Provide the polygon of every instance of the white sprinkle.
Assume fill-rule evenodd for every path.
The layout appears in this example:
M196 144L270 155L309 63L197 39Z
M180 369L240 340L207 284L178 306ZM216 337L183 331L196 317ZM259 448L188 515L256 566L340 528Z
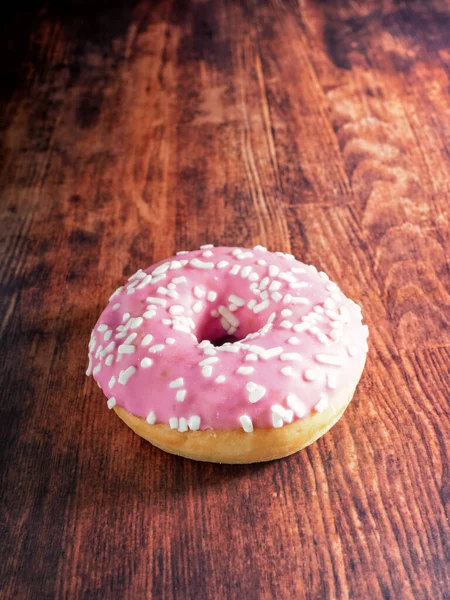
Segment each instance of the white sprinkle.
M284 297L283 302L285 304L289 304L291 303L293 298L291 294L287 293Z
M170 263L164 263L155 269L154 269L152 273L154 275L158 275L166 272L170 267Z
M294 377L296 374L291 366L287 366L289 367L284 367L281 369L281 373L285 376L289 376Z
M234 343L234 344L227 343L217 348L218 351L223 351L235 353L239 352L240 347L238 344Z
M146 319L150 319L155 317L156 313L154 310L147 310L143 315L143 317Z
M109 300L111 300L115 297L120 294L123 289L123 286L120 286L120 287L116 289L110 297Z
M217 318L219 314L217 310L213 309L210 314L213 318Z
M272 277L277 277L280 271L279 267L275 265L270 265L269 268L269 275Z
M210 365L202 367L202 368L201 372L204 377L207 378L211 377L213 368Z
M319 275L322 279L326 280L329 280L329 277L325 272L321 271L320 273L319 271Z
M307 271L304 268L300 267L291 267L290 271L291 270L294 273L304 273Z
M258 286L257 282L254 282L250 284L249 288L253 293L258 294L259 294Z
M184 379L181 377L171 381L169 384L169 388L178 388L183 386L184 384Z
M275 312L271 313L271 314L268 319L267 324L269 324L273 323L276 317L276 312Z
M306 305L310 304L310 302L307 298L303 297L291 297L291 299L290 303L294 305Z
M98 330L99 332L103 332L107 330L108 328L109 327L105 324L102 324L98 326Z
M253 307L253 311L256 315L257 314L262 311L269 307L270 303L267 299Z
M148 346L151 342L153 339L153 335L149 334L146 334L141 343L144 346Z
M131 366L126 369L120 372L118 382L123 385L127 384L131 376L135 374L137 369L133 366Z
M257 245L253 247L254 250L258 250L260 251L267 252L267 248L261 245Z
M125 312L122 317L122 321L123 323L127 321L130 317L131 316L130 313L126 312Z
M118 353L121 354L132 354L136 351L136 347L133 345L127 345L123 344L118 347Z
M328 396L325 394L321 394L319 400L319 401L314 407L316 411L320 413L324 411L328 406L329 405Z
M199 429L201 420L200 417L201 416L193 415L195 416L191 416L188 420L188 424L189 428L193 431L197 431Z
M198 344L198 348L204 348L212 343L208 340L204 340Z
M225 382L226 378L224 375L219 375L215 380L215 382L220 384L221 383Z
M267 300L269 296L269 294L267 290L265 290L260 293L260 298L263 300Z
M113 362L114 358L114 356L115 355L111 354L106 357L105 363L107 366L111 366Z
M215 301L217 297L217 293L214 291L209 291L207 295L207 300L211 302L213 302Z
M309 284L306 282L299 282L295 281L289 283L289 288L292 289L299 289L303 288L308 287Z
M247 278L250 274L252 272L252 268L250 265L246 265L248 266L243 267L240 273L241 277L243 278Z
M249 276L248 279L253 282L255 282L259 280L260 278L259 276L256 272L252 271Z
M128 281L133 281L131 280L137 279L139 280L145 277L146 275L146 273L141 270L143 269L138 269L133 275L128 278Z
M286 409L282 405L278 404L275 404L271 406L272 413L277 416L281 418L284 422L289 423L291 423L293 419L294 415L294 414L293 410Z
M188 429L187 421L186 418L182 417L179 418L179 422L178 431L181 432L186 432Z
M271 295L272 299L276 302L278 302L282 299L282 295L278 292L273 292Z
M248 382L246 385L246 389L248 392L248 398L250 403L255 403L259 401L265 395L267 391L264 387L253 382Z
M136 289L142 289L148 285L152 282L153 276L152 274L147 274L149 275L145 275L141 282L138 284Z
M245 375L249 375L254 372L254 368L252 367L242 366L238 368L236 372L238 374Z
M252 252L243 252L241 253L236 255L236 256L238 260L242 260L247 258L251 258L253 256Z
M243 306L245 304L245 300L240 297L233 294L232 294L228 297L228 301L234 304L239 307Z
M248 302L247 307L251 310L256 306L257 302L257 300L256 299L252 299Z
M176 251L176 255L181 255L190 253L187 251L178 251L177 253Z
M320 315L324 314L325 312L324 308L322 306L318 305L317 304L314 308L314 312Z
M279 325L281 327L285 329L292 329L294 325L293 323L287 320L283 320Z
M314 381L317 377L317 371L313 369L309 369L304 372L304 379L308 381Z
M336 355L331 355L319 354L314 358L320 363L330 365L339 366L343 366L346 362L344 358Z
M311 325L309 322L305 321L301 323L299 323L294 325L294 328L293 328L296 333L299 333L305 331L309 329Z
M290 344L294 345L298 345L300 342L298 338L294 336L292 336L286 341Z
M112 409L116 404L116 399L113 397L112 397L108 399L107 403L107 407L110 409Z
M182 276L181 276L174 278L172 281L173 283L178 284L182 283L186 283L187 281L186 277Z
M213 244L205 244L200 246L200 249L205 250L215 247L214 246Z
M169 337L165 339L165 343L169 345L172 345L176 343L176 339L171 337Z
M104 335L104 341L109 341L112 335L112 330L107 330Z
M96 352L95 353L95 358L98 358L101 352L102 352L103 346L101 345L100 344L97 348Z
M289 394L286 399L286 402L289 407L295 414L299 418L304 417L307 411L305 406L297 396L293 394Z
M165 325L170 325L172 324L172 320L167 318L164 318L160 321Z
M152 353L156 353L161 351L164 349L164 345L162 344L158 344L149 348L149 352Z
M175 270L183 267L181 261L175 260L170 262L170 268L171 270Z
M336 389L337 387L337 375L335 372L331 372L327 374L327 385L329 389Z
M267 262L263 259L259 259L257 262L258 265L262 266L266 266L267 264Z
M186 394L186 390L184 389L180 390L179 389L176 393L176 401L179 402L183 402L185 398Z
M249 433L253 432L253 424L251 419L250 416L243 414L239 419L242 427L245 432Z
M183 314L184 312L184 307L180 305L172 305L169 309L169 313L174 316Z
M293 255L289 253L284 253L284 256L286 260L295 260L295 259L294 255Z
M278 281L272 281L269 287L270 292L271 291L275 291L279 290L282 284Z
M189 264L192 266L196 268L206 269L210 269L214 268L214 263L210 262L200 261L199 259L195 258L191 260L190 259Z
M112 306L112 310L116 310L120 307L120 303L116 303Z
M259 289L262 290L266 289L270 281L269 277L265 276L261 281L259 285Z
M153 362L150 358L146 357L144 358L143 358L140 364L142 368L149 368L153 363Z
M167 288L161 286L157 288L157 293L164 295L166 295L173 298L177 298L179 296L178 295L175 291L167 289Z
M289 309L284 309L281 311L281 315L284 317L288 317L292 316L292 311Z
M274 428L280 428L282 427L284 423L281 417L272 413L272 423Z
M219 306L218 311L233 327L235 327L239 326L239 321L228 308L222 305L223 306Z
M135 329L139 327L140 327L143 322L143 318L141 317L137 317L133 319L133 323L130 326L131 329Z
M287 272L283 272L278 275L278 277L281 279L288 282L294 282L296 281L295 276L291 273Z
M93 375L95 375L99 373L101 369L102 366L100 362L93 370Z
M171 429L178 429L178 423L179 425L178 418L176 417L171 417L169 420L169 425Z
M198 364L203 367L204 366L208 365L213 364L219 361L219 358L213 356L202 360Z
M109 388L111 389L116 383L116 377L113 375L110 379L108 385Z
M148 415L146 418L146 422L149 424L154 424L156 421L156 416L155 411L152 410Z
M165 273L157 275L152 278L152 283L155 284L162 280L166 278L166 274Z
M237 275L239 272L241 268L241 266L236 264L230 269L229 274L233 275Z
M257 355L253 353L246 354L245 361L256 361L258 360L258 356Z
M200 301L196 301L192 307L192 309L194 313L198 313L201 312L203 305Z
M162 298L154 297L147 297L146 300L147 303L151 304L155 304L165 306L167 305L167 300Z
M203 288L199 286L195 286L193 291L195 296L200 299L205 296L206 292Z
M297 353L291 353L284 353L280 355L280 359L283 361L296 361L298 362L303 360L303 358L301 354Z
M209 251L211 250L207 250L201 254L205 257L209 257L213 256L213 252Z
M213 356L217 354L215 347L212 345L208 345L210 346L206 346L203 350L204 354L208 355L209 356Z
M217 268L220 269L224 268L225 267L229 264L228 261L222 260L221 262L220 260L218 264L217 262Z
M270 348L263 351L260 355L263 360L267 360L275 357L279 355L283 352L283 348L281 347L273 347L275 348Z
M323 332L319 332L317 335L317 337L318 341L326 345L330 344L329 343L329 339Z

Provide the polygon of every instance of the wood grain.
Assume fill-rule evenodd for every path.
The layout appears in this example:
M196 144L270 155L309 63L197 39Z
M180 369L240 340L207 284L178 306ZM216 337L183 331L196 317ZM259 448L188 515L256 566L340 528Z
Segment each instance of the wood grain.
M450 418L450 208L449 2L282 0L103 1L35 2L26 9L17 2L5 9L1 37L0 269L1 489L0 597L4 598L213 599L437 599L450 597ZM296 456L270 464L242 467L198 464L161 453L132 434L108 410L94 381L84 376L89 332L112 289L139 267L205 242L242 245L262 244L288 252L327 271L362 307L371 332L369 360L355 398L342 420L324 438Z

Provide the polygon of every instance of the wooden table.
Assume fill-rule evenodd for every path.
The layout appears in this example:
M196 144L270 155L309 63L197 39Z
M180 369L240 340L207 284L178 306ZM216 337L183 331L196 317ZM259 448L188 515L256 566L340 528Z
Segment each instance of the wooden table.
M10 2L1 37L1 241L1 490L0 597L8 599L283 599L450 599L450 420L450 284L449 280L450 204L450 2L251 1L36 1L32 10ZM109 410L93 379L85 377L88 335L112 290L134 271L175 252L207 243L263 246L289 252L329 273L349 296L361 303L371 332L368 364L355 397L342 420L319 442L291 458L259 466L221 466L191 462L162 453L133 434Z

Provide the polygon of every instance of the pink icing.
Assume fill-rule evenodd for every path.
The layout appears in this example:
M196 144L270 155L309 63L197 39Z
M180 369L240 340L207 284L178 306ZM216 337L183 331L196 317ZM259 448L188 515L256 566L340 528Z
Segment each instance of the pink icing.
M367 351L368 328L362 324L361 308L346 297L327 276L283 253L272 253L259 246L252 249L204 246L200 250L179 254L133 275L125 286L114 293L92 332L89 353L88 375L92 373L107 397L110 409L116 404L151 423L164 423L182 431L190 429L243 429L250 432L252 428L279 427L327 407L335 389L346 384L351 374L361 370ZM229 334L240 341L217 346L212 343Z

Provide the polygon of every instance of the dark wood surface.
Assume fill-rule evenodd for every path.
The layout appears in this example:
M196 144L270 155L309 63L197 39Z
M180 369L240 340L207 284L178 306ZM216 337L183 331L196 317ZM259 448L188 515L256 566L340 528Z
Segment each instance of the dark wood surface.
M30 7L12 1L2 10L1 61L1 299L1 486L0 597L7 599L329 599L450 599L450 417L450 246L450 2L282 0L275 1L47 1ZM111 413L93 380L84 376L90 330L113 289L135 270L181 250L212 242L227 245L267 245L270 249L288 251L326 271L361 305L371 332L368 363L356 395L342 420L319 442L291 458L260 466L221 466L195 463L162 453L133 434Z

